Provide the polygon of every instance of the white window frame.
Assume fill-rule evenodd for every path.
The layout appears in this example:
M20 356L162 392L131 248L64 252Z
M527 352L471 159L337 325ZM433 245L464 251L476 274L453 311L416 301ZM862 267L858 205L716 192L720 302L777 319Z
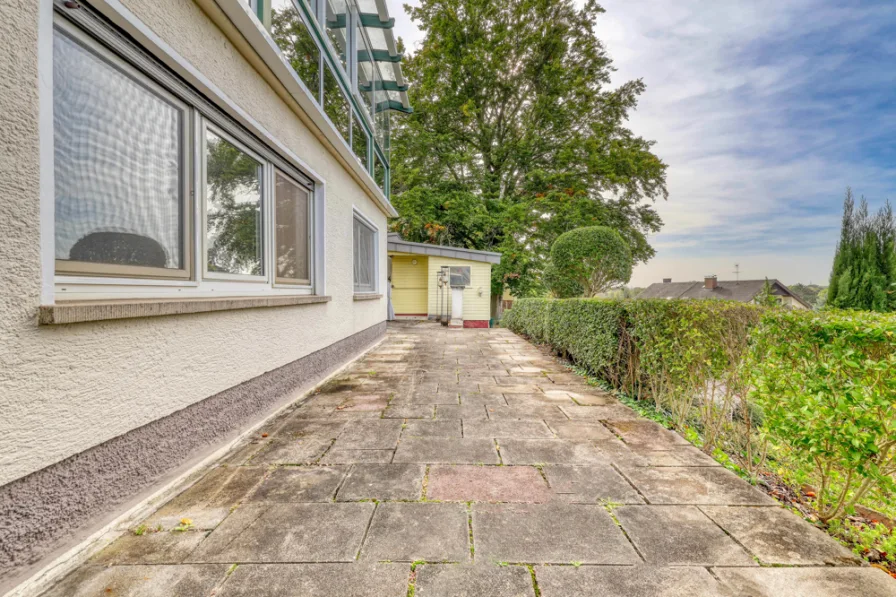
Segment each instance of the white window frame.
M472 266L465 265L461 266L453 265L449 267L449 286L453 288L467 288L472 287ZM451 283L451 278L455 274L451 271L455 269L465 269L469 271L470 275L470 283L462 286L456 286Z
M380 251L379 247L380 243L380 229L375 223L356 207L353 205L351 227L352 241L352 287L354 295L365 295L378 294L380 286ZM373 285L371 289L367 290L358 290L354 276L354 262L355 258L354 235L354 227L356 219L373 232Z
M41 6L41 34L39 38L39 65L42 84L40 97L41 167L41 216L42 302L48 306L61 301L89 301L119 299L151 299L162 300L192 298L308 295L326 295L325 214L326 181L188 63L165 47L160 48L148 30L141 30L144 45L149 37L150 47L176 63L178 76L185 72L194 89L185 88L168 63L161 66L145 47L124 40L83 11L57 12L49 2ZM151 81L153 90L160 89L186 106L185 184L189 187L184 252L191 274L188 278L127 276L55 271L55 205L53 135L53 43L57 26L86 40L101 57L111 60L125 74ZM254 281L247 276L221 274L204 276L206 261L204 170L204 131L206 126L263 164L262 199L265 275ZM272 257L274 252L273 205L273 180L275 168L293 181L303 180L310 197L309 234L310 284L277 283ZM200 96L194 88L204 90ZM264 150L263 156L254 146Z

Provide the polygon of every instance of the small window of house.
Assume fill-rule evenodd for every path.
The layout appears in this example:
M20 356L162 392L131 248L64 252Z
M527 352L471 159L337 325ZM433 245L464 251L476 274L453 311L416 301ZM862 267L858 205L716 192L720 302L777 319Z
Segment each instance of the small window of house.
M124 70L125 65L99 52L91 42L57 29L54 36L54 116L55 242L56 268L60 273L122 276L189 277L187 184L185 174L187 108L146 78Z
M276 282L287 284L310 284L310 256L311 236L310 232L311 212L311 200L310 193L291 179L277 171L275 178L275 210Z
M452 266L450 269L450 287L466 287L471 285L471 268L468 266Z
M371 293L376 291L376 231L356 214L354 218L353 230L354 262L354 293Z
M264 276L262 212L262 190L263 164L245 150L210 129L205 132L206 268L208 274L215 275Z

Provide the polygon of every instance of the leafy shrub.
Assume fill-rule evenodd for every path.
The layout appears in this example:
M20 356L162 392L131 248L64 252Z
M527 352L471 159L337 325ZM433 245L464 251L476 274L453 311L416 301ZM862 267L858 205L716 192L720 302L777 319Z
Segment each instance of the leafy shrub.
M827 312L823 313L771 311L764 316L762 325L755 331L751 361L753 390L750 397L764 410L766 432L775 447L791 466L807 468L820 486L817 496L817 509L823 522L833 519L848 511L873 489L896 490L892 476L896 471L896 318L867 312Z
M865 312L821 312L787 311L725 301L561 299L522 299L505 317L508 327L554 349L624 393L652 401L684 432L691 426L699 429L707 454L720 447L737 456L743 469L752 474L763 465L770 448L784 477L793 482L819 484L817 509L822 520L837 519L867 496L894 495L896 488L896 317Z
M577 228L560 235L551 247L551 260L544 277L545 282L554 295L560 298L566 298L582 296L592 297L617 285L627 283L631 278L633 263L630 247L615 230L602 226Z

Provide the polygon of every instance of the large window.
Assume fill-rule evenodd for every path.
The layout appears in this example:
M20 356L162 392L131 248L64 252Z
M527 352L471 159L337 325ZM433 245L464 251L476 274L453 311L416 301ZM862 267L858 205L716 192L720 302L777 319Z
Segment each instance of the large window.
M275 213L276 279L278 283L297 284L306 284L310 283L311 217L311 197L307 190L280 172L275 173Z
M144 276L187 277L189 273L186 170L187 107L113 57L104 55L90 40L76 33L57 30L54 39L54 114L55 250L57 269L62 272Z
M336 129L347 143L350 138L349 134L351 112L345 95L334 73L329 65L325 65L324 72L324 111L333 123Z
M376 292L376 255L377 251L376 242L376 230L356 212L353 223L354 287L354 293L371 293Z
M237 124L176 77L124 40L114 41L114 52L63 18L58 18L54 38L54 129L55 243L56 273L64 290L77 287L75 295L87 285L158 289L176 283L179 297L213 291L216 296L257 292L314 292L315 249L322 241L314 219L316 197L313 182L282 155Z

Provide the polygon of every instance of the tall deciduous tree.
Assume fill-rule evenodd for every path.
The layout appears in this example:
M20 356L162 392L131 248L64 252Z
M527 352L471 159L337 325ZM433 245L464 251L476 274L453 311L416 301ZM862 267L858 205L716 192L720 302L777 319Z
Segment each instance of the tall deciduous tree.
M845 201L840 240L837 246L827 298L827 305L838 308L868 310L883 312L896 311L896 221L891 204L887 202L876 215L872 216L869 212L867 201L862 197L857 207L851 189L847 189Z
M538 290L550 247L560 234L581 226L603 225L615 229L627 242L636 261L645 261L655 254L645 236L660 229L661 222L651 203L666 196L665 165L651 150L653 143L633 134L625 124L645 86L639 79L610 87L611 60L593 29L603 9L591 0L578 9L571 0L422 0L420 7L406 7L426 35L418 51L405 62L405 72L412 83L410 95L415 114L399 120L393 130L392 159L395 204L402 216L394 227L411 239L502 251L502 264L495 268L496 289L506 283L519 295Z

